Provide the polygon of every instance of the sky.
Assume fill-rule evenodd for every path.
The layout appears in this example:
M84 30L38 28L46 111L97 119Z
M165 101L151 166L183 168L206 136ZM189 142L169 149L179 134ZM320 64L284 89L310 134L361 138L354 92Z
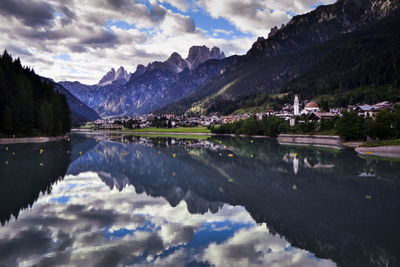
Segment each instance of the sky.
M260 35L266 37L272 27L286 24L294 15L306 13L320 5L335 2L331 0L0 0L0 49L9 51L15 57L20 57L22 64L33 68L37 74L59 81L78 81L88 84L96 84L108 70L123 66L130 72L134 72L138 64L146 65L154 61L165 61L172 52L177 52L186 59L190 46L196 45L217 46L228 56L235 54L245 54Z

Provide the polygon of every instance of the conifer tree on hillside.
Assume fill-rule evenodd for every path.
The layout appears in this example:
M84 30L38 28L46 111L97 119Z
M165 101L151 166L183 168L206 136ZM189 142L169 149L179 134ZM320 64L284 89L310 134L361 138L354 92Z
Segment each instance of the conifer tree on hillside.
M54 91L51 83L44 81L32 70L26 67L22 67L19 58L14 60L8 52L5 50L0 59L0 136L9 136L13 135L20 136L51 136L62 135L69 131L71 127L71 112L67 102L65 96Z

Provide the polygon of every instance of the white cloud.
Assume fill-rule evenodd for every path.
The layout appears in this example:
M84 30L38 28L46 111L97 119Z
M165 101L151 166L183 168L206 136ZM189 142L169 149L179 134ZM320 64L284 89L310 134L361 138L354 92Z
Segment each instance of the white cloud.
M130 185L119 191L115 188L109 189L100 179L98 173L86 172L78 175L67 175L62 181L53 185L51 194L42 194L31 208L20 212L18 220L12 220L0 229L0 247L3 253L0 257L0 265L28 265L50 266L59 265L88 266L113 266L126 265L136 261L140 264L182 266L191 261L206 262L221 266L246 265L250 264L264 266L274 263L283 266L294 264L312 266L319 262L311 254L303 250L293 248L288 250L289 244L282 238L270 234L265 224L257 225L250 215L243 207L225 205L216 213L190 214L184 200L173 208L163 197L152 197L144 193L137 194L134 187ZM186 247L193 239L196 232L202 230L205 225L214 225L227 223L249 226L240 230L234 230L231 237L219 244L213 243L198 246ZM214 231L229 230L231 226L227 225L220 229L212 227ZM328 261L319 261L321 266L329 266ZM168 257L161 257L164 253Z
M258 35L266 35L271 27L286 22L289 18L285 11L298 12L307 11L315 1L309 0L274 2L270 0L202 0L191 2L180 0L151 0L149 6L138 0L102 0L96 1L86 0L50 1L38 0L3 0L0 5L0 30L2 34L0 41L0 49L7 49L16 57L20 57L24 65L30 65L38 74L57 80L78 80L85 83L96 83L111 68L125 67L130 71L135 71L137 63L146 65L151 61L167 59L172 52L178 52L185 58L190 47L194 45L219 46L226 55L243 54L249 49ZM228 20L238 29L253 36L237 37L231 32L219 28L215 25L216 30L198 28L190 16L195 8L196 3L214 18L222 17ZM182 11L176 13L162 6L166 2ZM71 59L66 61L56 55L67 54ZM268 9L274 9L271 14Z
M164 3L164 2L169 4L177 8L182 11L186 12L188 9L190 5L187 1L183 0L161 0L158 2Z
M221 244L213 243L208 246L205 250L203 260L208 262L212 265L219 266L251 266L255 265L262 266L270 266L274 267L283 266L335 266L335 264L327 260L318 260L311 254L299 249L291 247L290 244L280 237L269 234L266 224L262 224L252 228L239 230L232 238Z
M289 14L292 13L296 14L303 13L310 11L312 5L323 3L324 4L333 2L335 0L325 0L321 1L317 0L286 0L282 1L270 0L199 0L198 5L203 8L214 18L224 18L234 25L238 29L246 33L251 33L260 36L267 36L271 28L275 26L287 23L291 17Z

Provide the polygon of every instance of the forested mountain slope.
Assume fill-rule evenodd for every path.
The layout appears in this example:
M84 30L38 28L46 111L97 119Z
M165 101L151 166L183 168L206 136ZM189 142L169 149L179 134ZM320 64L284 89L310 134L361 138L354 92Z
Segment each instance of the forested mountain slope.
M303 99L315 97L319 95L350 91L361 86L368 86L389 85L398 86L396 79L398 71L398 64L396 60L399 41L399 1L367 1L346 0L339 1L332 5L322 6L307 14L294 17L289 23L270 35L268 39L259 38L246 55L241 57L225 72L198 89L189 96L169 105L159 112L174 113L206 113L214 111L229 113L241 107L238 103L242 103L242 99L254 97L262 93L270 95L285 92L290 94L285 96L289 100L292 93L301 93Z

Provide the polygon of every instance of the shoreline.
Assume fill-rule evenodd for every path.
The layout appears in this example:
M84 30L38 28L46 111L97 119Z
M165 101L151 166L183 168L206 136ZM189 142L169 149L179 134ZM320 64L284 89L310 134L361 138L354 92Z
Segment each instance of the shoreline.
M163 136L168 137L169 135L196 136L220 136L250 138L270 139L274 139L282 145L306 146L321 147L339 149L347 148L354 149L358 154L367 156L372 155L393 158L400 158L400 146L389 146L367 147L360 146L365 142L357 141L343 142L338 135L313 135L291 134L280 134L276 139L268 136L257 135L231 134L206 133L186 132L179 132L173 131L169 132L139 131L113 131L101 130L99 131L87 131L71 132L78 134L121 134L139 135L143 134Z
M395 158L400 158L400 146L379 146L375 147L359 147L355 148L355 150L359 155L372 156L388 157Z
M68 136L66 135L65 136L47 137L28 137L8 138L0 138L0 144L9 144L28 143L42 143L53 142L63 140L68 138Z
M188 132L177 132L173 131L169 132L164 132L142 131L105 131L101 130L99 131L75 131L71 133L78 134L97 134L101 133L112 134L130 134L132 135L136 134L141 135L139 134L160 135L166 135L166 137L169 135L178 135L209 136L220 136L241 137L262 138L269 139L274 139L268 136L256 135L248 135L240 134L242 135L230 134L222 134L214 133L208 132L210 133Z
M322 135L311 135L291 134L281 134L277 137L277 141L282 145L298 145L307 146L326 147L338 149L342 149L344 147L342 142L339 136L335 135L336 136Z

